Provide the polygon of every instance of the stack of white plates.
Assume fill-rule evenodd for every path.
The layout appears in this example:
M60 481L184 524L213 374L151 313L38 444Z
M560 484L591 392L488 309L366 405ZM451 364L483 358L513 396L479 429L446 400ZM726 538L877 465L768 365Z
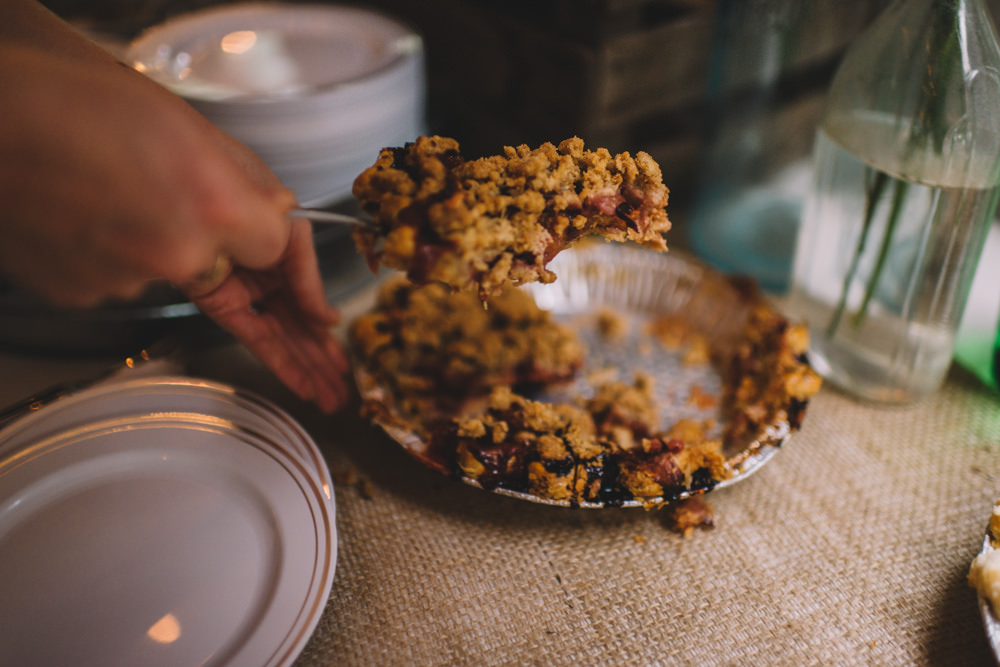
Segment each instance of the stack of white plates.
M297 658L322 614L333 581L336 559L335 508L329 471L314 443L295 421L268 401L224 385L181 377L164 376L102 384L59 400L0 430L0 593L9 612L0 627L3 664L103 664L142 665L223 664L289 665Z
M349 195L354 178L375 159L381 147L402 145L424 132L425 80L422 39L413 30L389 17L361 8L335 5L253 4L228 5L184 14L148 30L131 43L124 56L129 64L180 95L217 126L252 148L307 207L336 203Z

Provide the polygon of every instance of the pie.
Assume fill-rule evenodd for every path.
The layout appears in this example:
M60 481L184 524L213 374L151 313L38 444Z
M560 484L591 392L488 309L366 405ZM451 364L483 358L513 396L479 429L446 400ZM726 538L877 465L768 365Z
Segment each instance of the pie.
M764 445L778 443L800 426L808 400L820 389L821 380L807 362L808 332L804 325L792 324L759 297L730 285L724 278L700 277L696 285L725 292L735 301L711 300L706 307L721 330L698 318L701 301L686 301L674 308L658 301L664 312L638 313L624 302L622 314L612 311L613 300L588 302L587 311L562 319L541 308L526 287L508 286L494 297L454 290L438 282L419 286L399 275L381 286L373 308L355 320L349 330L364 414L387 430L420 460L435 469L485 488L568 506L660 505L700 495L734 476ZM695 502L672 518L679 530L712 523L710 508ZM676 286L655 279L641 284L665 288L657 298L674 297ZM622 267L603 254L599 267ZM576 294L596 299L596 288Z
M629 499L655 503L709 490L732 474L723 452L723 440L712 424L686 419L661 425L651 378L638 371L630 383L612 379L598 380L588 396L552 403L532 399L534 389L569 383L583 367L586 352L575 331L538 307L528 291L512 286L482 304L474 293L453 291L441 284L415 285L399 276L380 287L375 307L355 320L350 329L351 344L367 373L393 397L396 418L420 433L437 468L465 477L485 488L506 488L547 500L614 505ZM802 360L805 331L765 309L750 319L744 342L733 352L725 369L736 389L727 392L728 437L740 439L795 400L806 401L819 387L818 378ZM369 400L363 409L369 417L385 421L389 412L382 401Z
M441 282L461 290L477 292L483 297L498 294L506 284L550 283L557 277L546 266L558 253L586 236L599 236L611 241L632 241L657 250L667 250L663 234L671 228L665 209L669 195L659 165L645 152L613 154L605 149L588 150L577 136L557 145L547 142L534 150L525 145L505 148L502 155L465 160L455 139L433 136L419 138L403 147L382 149L374 165L361 172L352 189L362 209L374 222L373 228L358 228L354 233L355 242L374 272L381 265L400 270L414 283Z

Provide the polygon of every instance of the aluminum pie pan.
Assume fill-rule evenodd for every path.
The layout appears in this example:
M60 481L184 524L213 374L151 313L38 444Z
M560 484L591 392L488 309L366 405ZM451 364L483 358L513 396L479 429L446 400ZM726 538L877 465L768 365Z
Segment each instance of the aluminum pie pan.
M558 276L554 283L525 285L540 307L551 312L558 322L574 326L587 348L586 363L571 385L529 396L535 400L554 402L587 396L593 389L593 378L614 373L616 379L630 382L638 370L653 378L662 427L685 417L717 424L708 437L721 436L727 421L720 403L708 407L691 402L694 391L711 396L721 393L724 377L713 364L685 364L682 350L672 350L654 341L643 327L657 317L682 313L697 332L707 337L713 347L738 345L751 309L765 303L760 293L743 282L725 277L689 255L673 250L664 254L636 246L587 242L560 254L548 267ZM455 471L455 465L432 457L428 440L415 425L395 408L396 396L356 359L353 372L362 400L381 406L371 420L421 463L466 484L505 496L545 505L596 509L608 507L648 507L701 495L712 490L727 488L749 477L775 456L799 425L778 417L760 428L756 436L734 448L730 442L723 447L730 476L707 489L690 489L668 497L627 499L613 503L553 499L502 486L486 488L475 479ZM609 313L625 322L626 338L611 340L601 334L596 320Z

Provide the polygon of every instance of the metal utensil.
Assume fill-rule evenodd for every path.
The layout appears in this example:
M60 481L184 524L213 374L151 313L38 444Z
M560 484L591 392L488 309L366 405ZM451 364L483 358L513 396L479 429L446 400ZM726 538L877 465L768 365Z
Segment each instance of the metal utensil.
M355 225L373 229L377 226L374 221L368 219L364 219L350 215L316 209L306 208L294 208L288 211L288 216L292 218L304 218L313 222L338 224Z

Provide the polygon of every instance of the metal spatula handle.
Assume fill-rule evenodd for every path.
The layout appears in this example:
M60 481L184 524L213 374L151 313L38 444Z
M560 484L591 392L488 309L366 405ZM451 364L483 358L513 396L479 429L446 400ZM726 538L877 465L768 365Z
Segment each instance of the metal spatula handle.
M293 208L288 212L288 216L292 218L304 218L313 222L338 224L359 225L365 227L373 227L374 223L370 220L364 219L349 215L315 209L305 208Z

